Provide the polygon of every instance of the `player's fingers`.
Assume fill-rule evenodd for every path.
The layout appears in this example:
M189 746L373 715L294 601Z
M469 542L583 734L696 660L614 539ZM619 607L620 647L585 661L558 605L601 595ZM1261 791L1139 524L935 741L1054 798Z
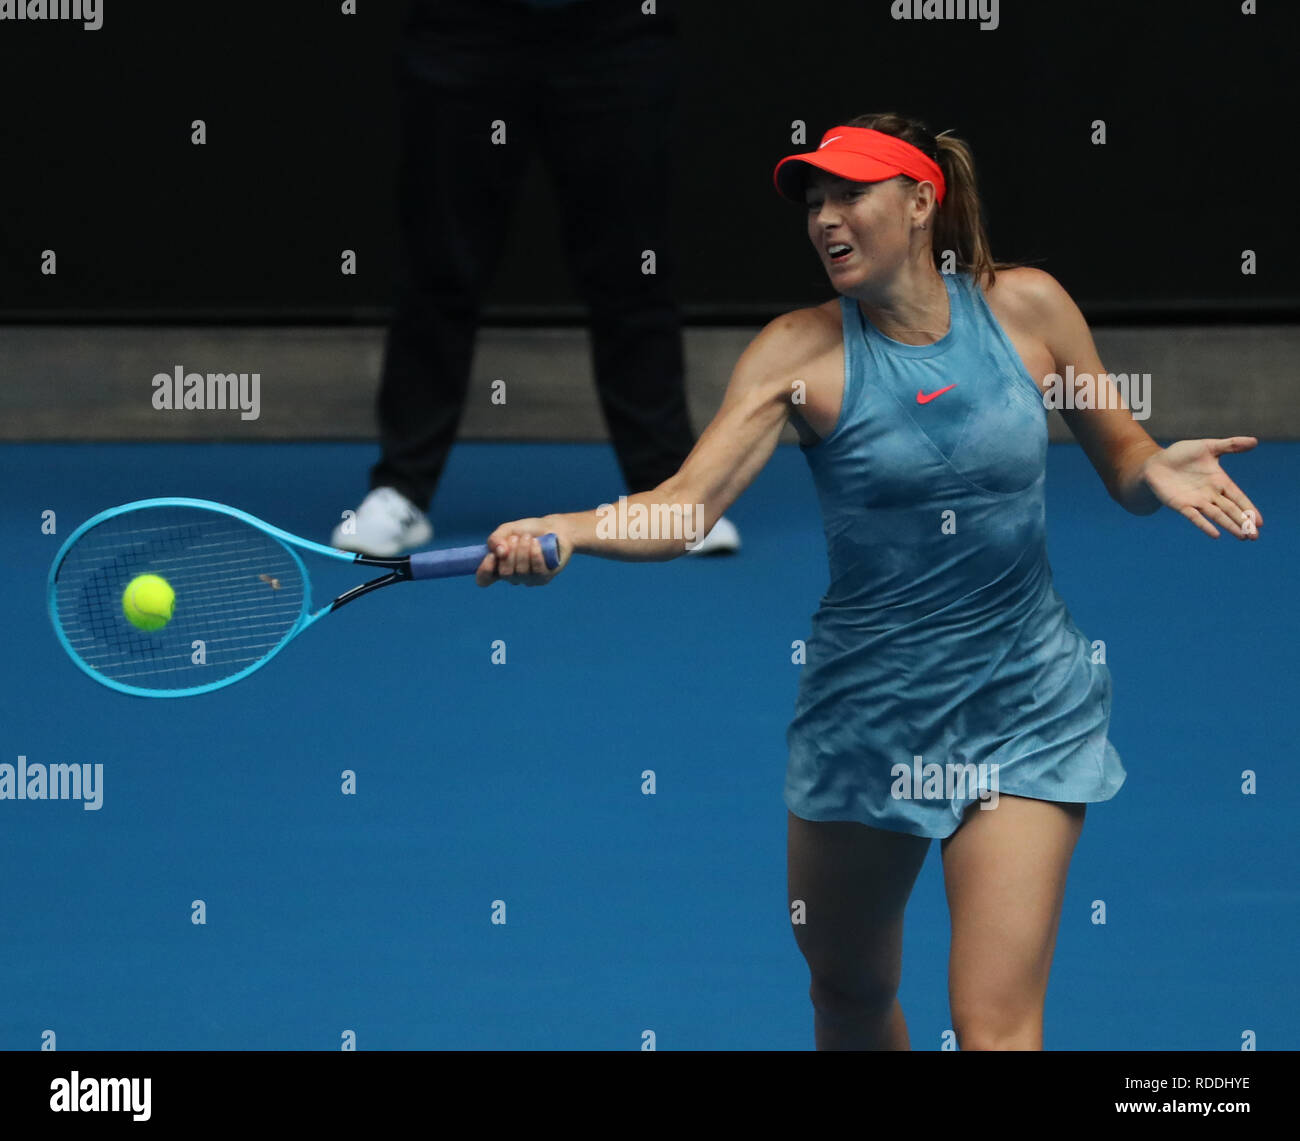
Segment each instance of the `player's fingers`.
M1248 437L1238 436L1207 441L1213 453L1217 455L1222 454L1243 452L1253 449L1258 443L1258 438L1252 436Z
M1219 533L1201 514L1195 507L1188 505L1180 509L1180 513L1187 518L1200 529L1213 538L1219 538Z
M550 572L543 553L540 540L536 537L530 537L529 543L530 549L530 573L544 580L549 576Z
M509 557L510 551L510 537L507 533L494 542L492 548L495 558L495 572L498 578L504 577L505 573L506 561Z
M515 520L501 525L490 534L487 541L487 545L490 551L496 555L499 561L509 553L511 537L521 533L521 529L526 528L527 520Z
M532 562L532 547L533 539L531 535L521 534L518 538L516 550L516 577L518 581L525 584L529 583L533 575Z
M1232 531L1239 538L1257 540L1260 521L1257 512L1246 498L1234 485L1230 485L1216 500L1216 504L1232 522Z
M1244 539L1248 537L1236 517L1241 514L1227 499L1222 497L1217 501L1205 505L1200 509L1206 517L1224 528L1231 534L1240 539Z
M538 536L542 533L545 525L541 520L528 519L502 525L489 536L487 546L495 558L495 577L515 584L539 585L548 580L554 573L546 564Z
M482 561L476 571L475 577L476 583L480 586L490 586L497 580L496 571L497 560L495 555L489 552Z
M495 562L494 570L498 578L502 576L505 561L509 555L510 549L510 537L508 533L503 533L494 537L490 543L490 548L494 556Z
M1262 515L1249 498L1235 483L1225 475L1221 480L1221 494L1228 499L1236 510L1234 518L1241 522L1248 511L1253 515L1253 524L1257 527L1263 525Z
M543 585L550 581L555 572L547 566L540 539L531 536L530 541L531 552L530 563L530 580L528 585L533 586Z
M519 585L528 573L528 556L529 536L518 533L512 536L511 547L511 553L507 557L510 562L509 575L510 580L513 585Z

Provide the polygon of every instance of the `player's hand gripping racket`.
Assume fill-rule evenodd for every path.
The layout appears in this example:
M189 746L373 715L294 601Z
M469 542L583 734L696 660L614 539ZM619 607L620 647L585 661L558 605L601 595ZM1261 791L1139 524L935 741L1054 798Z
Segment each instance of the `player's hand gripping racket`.
M76 664L93 679L122 692L149 697L177 697L207 692L236 682L264 664L310 625L357 597L392 583L473 574L489 550L486 545L422 552L398 558L370 558L297 537L230 506L198 499L162 498L132 502L95 515L69 536L54 559L48 578L48 608L59 639ZM359 585L313 612L309 579L298 550L346 562L387 569L386 574ZM143 575L161 577L174 594L170 617L159 629L139 629L127 612L126 589ZM548 534L539 541L549 569L559 563L556 535Z

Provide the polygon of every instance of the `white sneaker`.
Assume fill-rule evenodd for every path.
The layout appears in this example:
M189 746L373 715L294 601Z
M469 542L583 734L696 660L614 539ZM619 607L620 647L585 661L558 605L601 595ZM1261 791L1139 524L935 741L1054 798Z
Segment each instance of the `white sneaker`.
M404 496L391 487L380 487L371 491L357 509L353 518L341 522L332 532L329 544L337 548L357 552L373 557L394 557L406 551L427 544L433 538L433 529L426 515Z
M736 526L724 516L719 518L708 534L694 545L687 548L687 553L694 555L709 555L734 553L740 549L740 537Z

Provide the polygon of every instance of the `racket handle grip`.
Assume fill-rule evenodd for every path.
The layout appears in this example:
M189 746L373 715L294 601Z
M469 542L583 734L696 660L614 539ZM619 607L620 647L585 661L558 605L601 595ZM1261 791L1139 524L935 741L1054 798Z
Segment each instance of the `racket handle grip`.
M457 576L473 574L488 552L488 548L484 543L475 546L443 549L417 553L410 556L411 577L416 580ZM553 532L539 538L545 562L550 570L559 565L558 539Z

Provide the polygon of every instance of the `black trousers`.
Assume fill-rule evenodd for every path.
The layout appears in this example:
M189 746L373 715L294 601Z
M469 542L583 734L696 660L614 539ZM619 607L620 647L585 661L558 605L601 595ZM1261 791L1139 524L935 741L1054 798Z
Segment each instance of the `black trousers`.
M685 398L681 319L674 297L667 203L672 121L680 60L675 17L662 0L655 15L642 14L640 0L580 0L564 7L538 9L519 0L413 0L397 56L400 115L398 288L377 403L382 455L371 473L371 487L393 486L427 511L457 431L465 401L483 292L495 272L522 174L539 151L555 188L569 269L589 310L594 373L602 410L629 492L649 490L677 471L694 444ZM642 252L655 250L657 273L642 273ZM493 144L493 123L504 122L507 143Z

